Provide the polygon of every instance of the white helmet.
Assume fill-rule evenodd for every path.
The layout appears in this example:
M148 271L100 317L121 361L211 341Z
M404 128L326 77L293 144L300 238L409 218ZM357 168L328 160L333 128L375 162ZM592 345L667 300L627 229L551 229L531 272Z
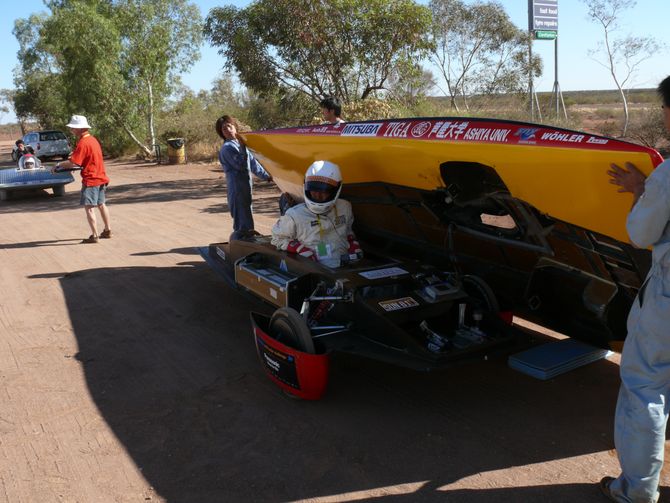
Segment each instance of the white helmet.
M323 161L319 160L311 164L306 172L304 184L304 197L307 208L315 214L323 214L328 212L335 204L338 198L342 188L342 179L339 166L329 161ZM316 200L311 197L310 191L326 193L325 199Z
M36 157L31 154L24 154L19 160L19 169L33 169L39 166L39 161Z

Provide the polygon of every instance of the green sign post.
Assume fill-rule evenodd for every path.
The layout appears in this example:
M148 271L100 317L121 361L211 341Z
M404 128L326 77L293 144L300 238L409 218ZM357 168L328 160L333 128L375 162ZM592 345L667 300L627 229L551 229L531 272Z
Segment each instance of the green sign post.
M540 30L536 30L535 32L534 30L534 35L535 39L542 40L553 40L557 38L557 31Z

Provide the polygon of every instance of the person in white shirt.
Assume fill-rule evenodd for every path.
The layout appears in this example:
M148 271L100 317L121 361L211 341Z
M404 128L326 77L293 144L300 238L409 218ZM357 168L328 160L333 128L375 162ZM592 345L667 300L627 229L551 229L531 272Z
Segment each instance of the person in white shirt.
M621 357L620 370L621 382L616 410L614 439L621 470L619 477L604 477L600 482L600 489L610 501L638 503L657 503L659 496L659 482L664 459L666 432L670 403L670 159L657 166L647 178L631 162L622 167L612 163L609 173L611 182L619 187L619 192L633 193L633 206L627 218L626 227L632 243L641 248L652 247L652 266L631 308L627 322L627 333ZM662 103L665 127L670 132L670 76L662 81L658 88Z

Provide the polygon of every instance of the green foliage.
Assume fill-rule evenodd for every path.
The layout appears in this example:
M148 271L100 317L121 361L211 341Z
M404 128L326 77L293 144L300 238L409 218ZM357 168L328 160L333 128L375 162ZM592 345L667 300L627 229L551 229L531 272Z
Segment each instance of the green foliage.
M316 101L328 95L335 95L345 103L358 99L364 99L374 92L387 88L387 81L393 72L413 65L430 46L425 37L430 21L430 11L410 0L320 0L256 0L243 10L230 6L212 9L206 19L205 34L212 44L220 48L220 53L224 55L229 69L235 69L246 86L260 95L299 91Z
M192 160L209 159L215 158L221 141L214 129L215 122L220 116L225 114L233 116L245 123L248 112L244 102L246 98L243 94L235 91L233 79L230 75L223 75L215 81L211 90L195 93L187 87L180 87L174 95L173 99L166 103L158 117L161 125L157 131L157 142L165 148L167 138L181 137L186 140L186 150L188 158Z
M469 5L462 0L430 0L430 7L433 16L432 39L433 44L432 59L439 69L444 93L451 97L451 106L458 111L460 106L470 108L468 97L474 95L502 93L517 93L527 88L528 75L531 71L534 76L541 75L541 60L536 55L529 64L528 57L528 34L514 25L502 6L496 2L479 2Z
M201 19L197 7L184 0L52 0L45 3L52 13L44 17L16 21L14 32L20 45L20 64L15 76L17 91L15 103L17 112L26 117L37 117L42 123L59 122L61 126L72 113L85 114L97 129L97 133L108 150L123 151L131 141L148 155L155 140L155 114L172 91L177 74L189 68L198 56L198 48L202 40Z
M248 104L248 122L253 129L285 127L297 125L314 123L313 115L319 110L317 104L304 94L296 91L278 92L271 95L251 95ZM317 122L321 121L320 117Z
M652 108L635 109L632 114L628 130L628 136L640 144L654 148L659 148L666 144L669 138L667 129L665 127L663 114L657 105Z

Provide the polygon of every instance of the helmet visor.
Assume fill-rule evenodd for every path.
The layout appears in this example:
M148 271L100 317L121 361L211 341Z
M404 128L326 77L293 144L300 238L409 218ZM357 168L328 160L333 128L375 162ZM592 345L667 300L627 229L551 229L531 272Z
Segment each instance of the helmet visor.
M319 203L324 203L332 201L337 196L340 184L340 183L333 184L335 180L327 180L329 181L311 179L305 182L305 194L313 201Z

